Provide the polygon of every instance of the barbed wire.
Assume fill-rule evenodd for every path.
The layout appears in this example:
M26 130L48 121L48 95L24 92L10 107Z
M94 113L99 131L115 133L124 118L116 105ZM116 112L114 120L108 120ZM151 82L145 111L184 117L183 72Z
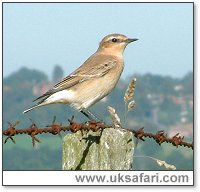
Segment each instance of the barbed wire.
M91 121L84 123L78 123L74 122L74 116L72 116L72 118L68 120L69 124L68 126L64 126L61 124L55 123L56 119L56 117L53 118L52 124L47 126L43 128L38 128L34 122L30 118L31 124L29 128L19 129L14 128L21 122L17 121L17 122L13 124L9 122L9 127L5 130L3 130L3 136L7 136L4 142L5 145L9 139L14 143L16 143L13 137L19 134L24 134L29 135L32 139L33 148L35 146L35 142L40 142L40 140L35 136L39 134L44 134L48 133L61 136L61 131L71 131L72 133L76 132L80 130L87 130L87 131L91 130L95 132L99 130L102 130L106 128L110 128L114 127L111 125L107 125L101 122L95 122ZM163 131L159 131L156 133L148 133L144 131L144 128L139 128L138 130L126 129L124 129L124 130L132 132L135 137L139 140L145 141L144 138L149 138L154 139L154 141L160 145L165 142L170 143L174 146L178 147L179 146L187 147L193 149L193 143L189 143L184 141L184 136L180 136L179 132L173 136L174 137L168 138L166 133Z

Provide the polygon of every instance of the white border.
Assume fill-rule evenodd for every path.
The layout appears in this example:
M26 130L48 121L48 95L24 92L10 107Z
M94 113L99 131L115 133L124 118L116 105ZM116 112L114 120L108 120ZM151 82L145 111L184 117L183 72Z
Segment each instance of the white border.
M9 186L10 185L20 186L21 185L25 186L36 185L46 185L50 186L61 185L67 186L75 185L75 186L79 185L83 186L84 185L88 186L89 185L99 185L97 186L104 185L133 185L131 186L138 185L147 186L156 185L163 185L184 186L182 185L189 186L193 186L193 171L46 171L48 172L42 171L3 171L3 185ZM80 178L81 176L85 182L77 181L76 177ZM101 176L106 179L100 181L96 180ZM94 178L94 181L87 181L88 177ZM112 176L112 180L110 179Z
M23 176L24 172L22 170L21 172L17 171L15 171L14 175L12 171L4 171L3 174L4 178L3 179L3 183L4 185L9 184L7 180L14 181L23 180L24 176L26 177L24 181L26 181L26 179L31 177L34 182L37 181L41 180L45 178L53 182L53 179L57 180L57 179L62 177L66 181L65 175L60 175L62 174L74 173L70 171L71 172L69 172L45 171L37 172L39 171L31 171L33 172L26 171L25 175ZM198 102L196 103L196 99L200 97L200 89L197 89L197 82L200 82L200 75L196 75L200 73L199 69L198 60L199 56L197 55L198 51L195 51L195 65L194 69L195 75L195 94L194 96L196 105L195 107L195 111L196 115L194 116L198 117L199 111L199 107L200 109ZM176 0L175 2L194 2L195 4L195 50L198 50L199 40L198 42L199 26L198 21L199 11L198 13L199 5L199 0ZM174 2L174 1L170 0L172 1L167 0L163 1L140 0L135 2L139 2ZM198 122L194 122L196 129L196 138L200 138L199 131L197 132L198 127ZM96 1L99 2L122 2L122 0L102 0L100 1ZM2 2L27 2L29 1L21 0L10 0L4 1ZM176 188L176 191L186 191L191 190L186 187L182 188ZM9 191L22 191L22 188L9 188ZM197 181L195 182L196 186L193 190L198 191L199 191L199 186ZM56 2L55 0L42 0L42 2ZM54 190L51 188L44 188L41 190L46 191ZM86 2L87 1L82 0L79 0L75 1L71 0L70 2ZM35 188L29 188L28 190L31 191L35 191L39 189ZM196 146L200 145L199 140L196 140L195 146ZM167 188L163 188L162 187L162 191L168 191L171 189ZM1 191L5 190L8 191L7 188L1 186ZM126 188L127 191L133 191L133 188ZM33 0L30 2L41 2L40 0ZM196 173L199 169L196 165L195 167L195 171ZM88 3L89 2L95 2L95 0L87 0ZM65 0L59 0L59 2L68 2ZM161 189L157 188L158 189L154 189L154 191L160 191ZM114 190L120 190L121 192L121 188L115 188ZM135 1L126 0L126 2L133 2ZM0 17L1 23L2 21L2 14L0 14L1 19ZM81 192L87 189L81 188ZM73 188L73 190L77 191L77 188ZM141 188L140 186L140 191L144 191ZM199 154L194 155L197 157L198 155ZM43 186L46 183L42 183ZM67 190L62 188L62 189L66 191ZM58 178L53 178L56 176ZM27 187L25 189L27 192ZM110 187L109 190L112 190ZM29 175L31 172L31 176ZM90 189L94 190L94 188ZM98 191L96 188L95 190ZM1 40L2 42L2 37ZM24 182L23 185L25 184ZM2 23L1 24L2 27Z

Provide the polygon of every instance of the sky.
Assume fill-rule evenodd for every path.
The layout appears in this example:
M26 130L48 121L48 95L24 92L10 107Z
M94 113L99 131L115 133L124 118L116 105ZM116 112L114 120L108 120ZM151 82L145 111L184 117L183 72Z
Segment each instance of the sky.
M104 36L113 33L120 33L132 38L138 38L139 40L127 46L124 54L125 64L125 68L122 74L122 79L135 73L143 74L149 73L175 77L181 77L193 70L193 3L3 3L3 76L5 77L15 72L24 66L33 69L37 69L42 71L49 75L51 75L55 65L60 65L63 69L66 76L82 64L87 58L97 50L99 43Z

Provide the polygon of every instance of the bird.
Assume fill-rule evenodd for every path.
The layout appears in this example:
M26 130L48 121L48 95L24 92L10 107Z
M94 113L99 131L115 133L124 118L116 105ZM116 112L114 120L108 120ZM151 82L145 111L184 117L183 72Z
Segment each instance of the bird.
M73 72L56 84L49 90L45 93L34 100L32 102L38 101L37 104L26 110L22 113L26 113L34 109L51 104L55 104L59 103L68 105L84 114L88 119L93 120L98 119L94 114L90 112L88 108L93 105L106 96L114 89L121 75L124 68L124 61L123 54L125 49L127 45L139 39L135 38L129 38L122 34L115 33L105 36L99 44L97 51L93 54L79 67Z

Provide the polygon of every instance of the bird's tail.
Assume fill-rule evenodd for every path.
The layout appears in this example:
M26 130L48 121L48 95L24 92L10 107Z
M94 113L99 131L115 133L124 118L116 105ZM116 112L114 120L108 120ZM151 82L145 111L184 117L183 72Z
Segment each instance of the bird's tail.
M43 103L35 105L28 109L22 112L24 114L34 109L42 106L46 104L41 104Z

